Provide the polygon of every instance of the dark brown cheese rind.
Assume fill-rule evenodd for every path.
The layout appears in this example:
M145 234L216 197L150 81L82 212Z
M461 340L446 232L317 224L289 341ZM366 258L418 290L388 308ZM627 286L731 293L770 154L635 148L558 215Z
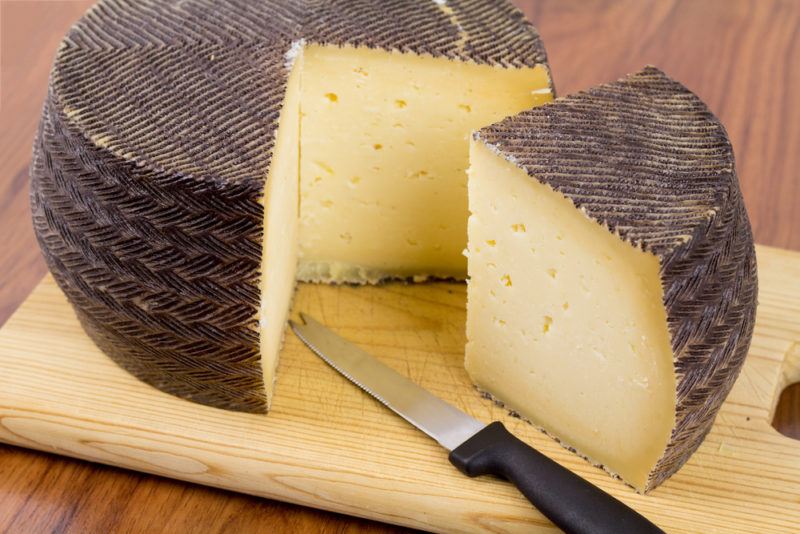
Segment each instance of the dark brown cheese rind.
M261 372L257 316L264 212L261 203L289 72L287 52L299 42L372 47L512 67L540 65L547 61L537 32L514 7L501 0L451 0L443 6L431 1L332 0L328 1L205 0L199 1L108 0L98 3L68 32L56 56L31 167L31 198L35 231L51 272L71 302L83 326L99 347L125 369L161 390L211 406L250 412L266 412L266 395Z
M478 132L476 136L526 171L531 176L566 196L589 216L634 245L659 257L666 310L677 378L676 423L665 453L652 473L645 490L658 486L685 463L711 428L717 412L735 382L748 350L754 326L757 292L756 262L751 230L734 167L734 157L725 129L696 95L654 67L649 67L620 81L598 87L519 114Z
M191 0L176 2L161 0L106 0L98 3L74 26L65 38L66 43L85 49L125 49L156 46L186 47L201 43L231 46L264 41L303 39L322 44L359 46L446 57L485 64L521 67L547 63L546 54L538 33L519 10L504 0L448 0L444 3L428 0Z

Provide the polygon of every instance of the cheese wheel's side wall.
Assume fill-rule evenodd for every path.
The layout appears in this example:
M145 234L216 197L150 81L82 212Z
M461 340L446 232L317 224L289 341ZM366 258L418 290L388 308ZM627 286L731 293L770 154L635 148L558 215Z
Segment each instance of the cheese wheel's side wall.
M678 378L676 416L676 424L665 453L651 474L647 489L657 487L681 467L700 445L712 426L718 411L733 386L747 355L754 327L757 302L757 283L756 260L751 228L735 172L721 178L730 185L721 201L722 208L713 215L705 226L698 227L691 240L661 259L664 298Z
M234 181L163 171L145 163L128 160L113 153L114 138L87 140L83 130L61 110L69 109L51 89L35 144L31 175L31 198L34 228L50 270L72 304L85 330L101 349L123 368L158 389L196 402L238 411L265 412L266 404L258 344L257 318L263 218L262 195L263 179ZM109 118L109 131L113 131L114 118Z

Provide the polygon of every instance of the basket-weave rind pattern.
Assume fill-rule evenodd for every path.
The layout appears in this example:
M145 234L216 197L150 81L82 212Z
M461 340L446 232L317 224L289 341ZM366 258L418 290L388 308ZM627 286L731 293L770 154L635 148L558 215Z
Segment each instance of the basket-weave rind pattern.
M554 101L481 130L476 136L531 175L564 195L589 216L634 245L658 256L677 378L676 422L665 453L652 473L645 490L656 487L680 468L703 441L745 361L754 326L757 294L756 262L752 234L735 171L733 152L722 124L693 93L655 68L648 67L628 78Z

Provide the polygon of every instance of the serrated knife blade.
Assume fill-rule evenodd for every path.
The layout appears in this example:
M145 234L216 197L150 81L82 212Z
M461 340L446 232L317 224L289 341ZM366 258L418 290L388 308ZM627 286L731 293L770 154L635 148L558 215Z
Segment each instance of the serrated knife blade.
M309 348L337 371L450 451L457 447L486 426L469 415L436 397L407 378L393 370L364 351L332 332L310 316L300 313L305 324L290 322L292 330Z

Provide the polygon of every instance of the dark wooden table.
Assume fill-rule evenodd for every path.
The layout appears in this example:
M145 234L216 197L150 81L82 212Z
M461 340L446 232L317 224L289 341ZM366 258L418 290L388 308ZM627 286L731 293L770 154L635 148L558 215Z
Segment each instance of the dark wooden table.
M564 94L618 78L647 64L657 65L699 94L726 125L736 152L738 170L757 242L800 250L800 0L515 0L541 32L548 50L558 92ZM0 532L221 531L317 532L394 531L394 527L79 461L0 445ZM29 223L27 168L33 134L46 87L49 66L61 36L92 2L85 0L0 0L0 325L6 320L46 272ZM776 414L775 427L800 440L800 384L785 390Z

